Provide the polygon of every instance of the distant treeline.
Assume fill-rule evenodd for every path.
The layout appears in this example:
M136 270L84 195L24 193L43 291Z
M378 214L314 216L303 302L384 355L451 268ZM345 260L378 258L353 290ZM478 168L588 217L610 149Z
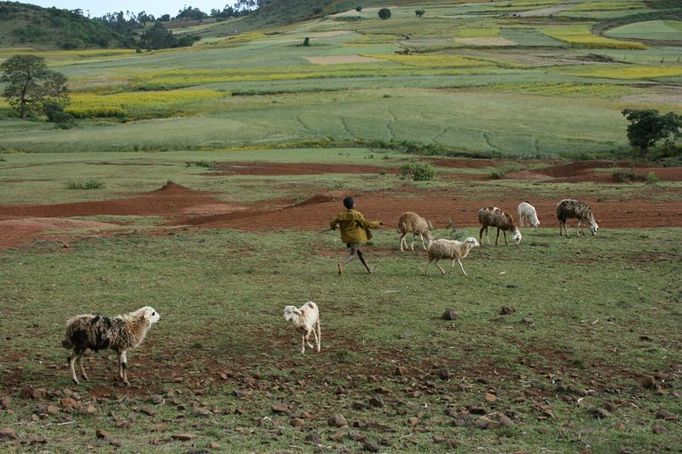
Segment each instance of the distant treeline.
M5 23L7 31L4 35L0 33L0 44L25 44L54 45L66 49L73 49L93 47L121 47L147 49L154 49L189 46L197 39L191 36L175 37L168 27L172 22L213 20L220 21L249 14L264 5L268 4L272 0L238 0L232 5L227 5L222 9L213 9L208 13L189 6L178 11L177 15L164 14L158 18L143 11L136 13L131 11L108 13L101 17L90 17L80 9L69 10L52 7L48 8L17 2L0 2L0 23Z

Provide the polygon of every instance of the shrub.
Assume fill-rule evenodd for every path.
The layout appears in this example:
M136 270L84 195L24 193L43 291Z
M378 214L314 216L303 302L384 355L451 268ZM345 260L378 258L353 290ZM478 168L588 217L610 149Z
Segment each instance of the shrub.
M415 10L415 14L417 17L421 17L425 14L425 10L419 9L421 10Z
M101 189L105 188L105 184L103 181L91 178L84 180L72 180L68 181L65 185L66 189L78 189L82 190Z
M361 12L363 8L361 7L363 6L356 6L355 9L355 11L360 12Z
M391 10L387 8L381 8L378 12L378 16L383 20L389 19L391 16Z
M43 108L49 122L55 123L59 127L63 129L68 129L75 126L75 121L74 117L70 114L64 111L63 105L61 103L53 101L50 101L43 103Z
M623 169L612 172L613 181L619 183L632 183L640 181L643 181L647 178L639 174L633 169Z
M203 160L199 161L187 161L186 163L186 167L197 166L197 167L201 167L213 170L217 167L215 162L211 161L208 161Z
M655 184L659 182L659 179L657 175L653 172L648 172L645 178L645 182L648 184Z
M400 168L399 175L404 178L410 178L416 181L425 181L432 180L435 176L435 167L428 163L416 162L403 164Z

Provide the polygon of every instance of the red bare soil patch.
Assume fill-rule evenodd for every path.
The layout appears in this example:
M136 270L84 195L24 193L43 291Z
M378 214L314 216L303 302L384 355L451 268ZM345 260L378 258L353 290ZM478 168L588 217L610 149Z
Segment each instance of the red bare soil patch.
M388 228L394 227L400 214L405 211L416 211L440 227L446 226L448 217L452 218L456 227L467 227L478 226L478 210L485 206L499 206L515 214L516 207L520 201L516 198L501 197L493 200L455 198L448 190L425 190L416 192L406 189L398 191L384 191L359 195L357 199L357 206L368 218L383 220ZM209 227L226 227L247 230L312 229L324 229L332 218L343 209L340 196L327 201L327 197L315 196L305 202L282 208L267 210L246 210L236 213L218 214L200 223L190 218L180 222ZM590 204L601 227L612 228L637 227L659 227L682 226L682 201L652 201L645 199L618 201L600 201L584 198ZM543 226L557 225L555 212L556 200L539 199L533 201Z
M299 163L278 163L242 162L241 163L219 164L216 172L212 174L216 176L229 175L262 175L266 176L289 175L309 175L342 173L345 174L356 174L379 173L388 169L379 166L361 165L333 164Z
M202 213L220 211L233 211L239 207L222 202L209 193L193 190L177 184L170 182L160 189L135 197L120 199L44 205L27 205L21 204L0 206L0 216L43 217L61 217L107 215L169 216L190 213Z
M594 160L596 161L578 161L567 164L554 165L538 169L514 172L506 174L505 178L533 181L556 182L600 182L604 183L615 182L612 174L616 169L631 168L639 175L644 177L649 173L654 173L660 180L671 181L682 181L682 167L639 167L627 161Z
M55 218L16 218L4 219L0 218L0 249L19 246L28 242L38 236L50 231L57 232L61 232L69 230L84 230L82 229L110 230L117 227L113 224ZM56 232L51 238L57 238Z

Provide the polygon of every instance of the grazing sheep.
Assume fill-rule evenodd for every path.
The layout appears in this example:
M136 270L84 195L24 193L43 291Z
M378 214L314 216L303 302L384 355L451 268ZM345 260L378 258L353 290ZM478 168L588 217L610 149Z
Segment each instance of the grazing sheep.
M88 349L95 352L99 350L110 349L118 352L119 377L125 384L129 385L127 374L127 350L137 347L142 343L150 327L159 321L160 315L152 307L146 306L133 312L112 318L97 314L85 314L77 316L67 321L65 338L62 342L62 346L67 349L74 349L68 358L68 362L74 383L79 384L75 369L75 363L78 362L83 379L88 379L82 364L82 357Z
M310 333L314 335L316 343L316 351L320 353L321 347L321 336L319 310L317 306L314 302L310 301L299 308L292 306L286 306L284 309L284 319L291 322L294 327L301 335L301 353L304 354L306 343L311 349L314 346L309 342Z
M527 224L535 228L539 228L540 224L535 208L531 204L525 201L518 205L517 209L519 220L519 226L523 227Z
M430 231L433 227L432 223L421 217L417 213L411 212L404 212L400 217L398 223L398 232L400 235L400 248L401 252L404 251L403 246L407 247L406 235L411 232L413 235L411 246L411 250L414 251L414 244L417 234L420 237L424 250L427 250L427 246L424 241L424 237L426 237L429 246L433 240L433 237Z
M484 231L490 245L490 241L488 235L488 227L493 226L497 228L496 247L498 244L500 230L503 231L505 244L508 244L506 238L506 232L508 231L512 232L512 239L514 244L517 245L521 242L522 236L519 230L514 223L513 217L508 213L501 209L496 207L487 207L479 209L479 221L482 225L479 236L479 241L482 241L482 235Z
M566 220L570 218L577 218L578 222L576 228L579 237L582 232L584 236L583 223L589 224L592 235L597 235L598 230L598 226L591 209L588 204L572 199L563 199L557 204L556 208L557 218L560 223L560 236L562 236L564 230L569 237L569 234L566 225Z
M453 268L456 260L458 262L464 275L468 276L463 267L461 260L467 257L472 248L480 246L479 242L473 237L468 237L462 242L456 240L440 239L434 240L430 245L428 249L429 260L424 268L424 273L426 276L428 267L433 262L438 268L444 276L446 271L437 263L441 259L451 259Z

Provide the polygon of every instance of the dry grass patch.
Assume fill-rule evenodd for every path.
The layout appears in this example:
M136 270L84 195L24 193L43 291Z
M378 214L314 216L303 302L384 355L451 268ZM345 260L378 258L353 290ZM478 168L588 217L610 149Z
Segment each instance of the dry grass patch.
M346 55L344 56L327 56L309 57L305 57L310 63L320 65L346 64L361 63L370 63L382 61L380 59L357 55Z

